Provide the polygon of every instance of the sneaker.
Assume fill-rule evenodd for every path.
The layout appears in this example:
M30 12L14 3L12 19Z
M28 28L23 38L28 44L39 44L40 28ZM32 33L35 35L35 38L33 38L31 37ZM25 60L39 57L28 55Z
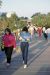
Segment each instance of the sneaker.
M24 68L27 68L27 65L24 65Z

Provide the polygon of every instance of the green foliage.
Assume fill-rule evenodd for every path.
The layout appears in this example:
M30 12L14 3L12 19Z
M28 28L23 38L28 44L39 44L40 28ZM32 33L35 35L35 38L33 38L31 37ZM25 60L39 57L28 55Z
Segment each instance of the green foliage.
M14 13L10 15L12 16L8 18L6 15L8 13L2 13L0 17L0 32L2 29L2 31L7 27L9 27L13 32L14 28L15 30L21 28L26 25L26 21L27 17L23 18L25 17L19 17Z
M22 28L26 25L27 25L27 22L28 18L26 17L18 17L16 14L16 13L11 14L11 17L9 18L5 15L8 13L2 13L0 16L0 33L2 31L7 27L9 27L12 31L17 29ZM50 12L47 14L36 13L31 17L32 19L31 20L34 26L34 24L37 26L43 26L41 27L45 26L46 28L50 27Z
M2 4L2 1L0 0L0 8Z
M46 27L47 25L47 28L50 27L50 13L46 14L37 13L35 14L31 17L32 19L32 23L36 25L37 26L43 26L41 27L45 26Z

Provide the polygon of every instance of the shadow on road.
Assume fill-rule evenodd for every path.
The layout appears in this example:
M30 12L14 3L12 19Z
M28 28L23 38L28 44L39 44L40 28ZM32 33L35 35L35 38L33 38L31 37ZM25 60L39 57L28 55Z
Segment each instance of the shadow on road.
M47 43L47 41L44 42L43 40L42 42L38 44L31 49L29 53L29 55L28 62L29 60L28 65L28 66L41 55L50 45L50 43Z
M36 75L50 75L50 65L44 64L37 73Z
M8 68L5 66L5 63L3 65L0 64L0 66L2 66L2 67L0 67L0 75L13 75L16 71L22 67L23 63L22 63L22 56L21 53L18 55L14 52L13 56L14 55L12 59L12 63L11 63L11 66ZM47 43L46 41L44 42L43 40L42 42L37 44L37 45L31 48L30 48L30 50L29 50L29 57L28 57L28 67L32 62L34 62L35 59L37 59L48 48L48 46L50 46L50 43L46 44ZM39 74L39 75L43 75L43 74ZM2 62L0 62L1 63L4 61L2 60ZM5 58L4 59L5 60ZM37 74L38 75L38 73ZM38 49L38 50L37 49ZM36 51L37 50L37 51ZM4 66L3 65L4 65ZM43 66L44 67L44 66ZM48 68L48 67L47 67ZM48 74L47 75L48 75Z
M20 55L17 56L17 53L16 56L13 57L11 65L8 67L7 68L5 63L2 65L1 63L0 68L0 75L11 75L15 72L23 65L22 62L22 56ZM14 55L15 55L15 54L14 53ZM1 68L1 66L2 66L2 67Z

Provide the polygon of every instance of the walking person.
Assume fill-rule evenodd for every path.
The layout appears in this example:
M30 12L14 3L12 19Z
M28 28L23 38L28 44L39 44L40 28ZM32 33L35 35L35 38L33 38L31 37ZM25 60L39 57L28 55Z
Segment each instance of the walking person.
M34 32L34 27L32 23L30 22L32 21L28 22L28 27L27 25L29 33L31 34L31 38L33 38Z
M48 33L46 28L44 26L43 29L43 34L46 41L48 38Z
M42 37L42 27L38 27L37 31L38 33L39 39L43 38Z
M28 33L28 29L25 25L25 27L23 27L21 34L20 32L20 36L21 46L20 44L22 53L23 60L24 66L25 69L27 66L28 53L29 43L31 36L29 32Z
M5 31L5 33L2 37L2 41L4 44L4 48L7 60L7 66L9 66L11 62L11 58L13 50L13 48L16 48L16 43L14 35L12 34L10 29L8 28L6 28Z

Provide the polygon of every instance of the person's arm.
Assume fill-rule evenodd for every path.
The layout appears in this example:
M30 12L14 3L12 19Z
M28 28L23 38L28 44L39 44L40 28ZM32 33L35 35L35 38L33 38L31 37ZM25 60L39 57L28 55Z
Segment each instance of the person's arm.
M21 41L23 40L22 33L20 33L19 38L20 42Z

